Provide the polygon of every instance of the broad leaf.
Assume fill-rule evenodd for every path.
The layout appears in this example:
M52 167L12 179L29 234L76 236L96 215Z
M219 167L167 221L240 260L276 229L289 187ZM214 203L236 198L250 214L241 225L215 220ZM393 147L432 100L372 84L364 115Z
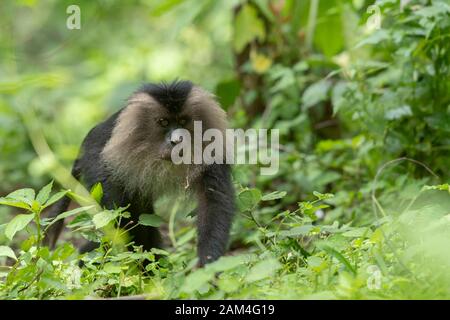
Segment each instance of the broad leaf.
M0 198L0 205L5 205L20 208L30 210L31 205L26 203L22 201L15 200L3 198Z
M92 188L90 192L91 195L97 203L100 203L102 199L103 195L103 191L102 184L100 183L96 183Z
M103 227L118 217L119 213L118 211L112 210L105 210L93 216L93 222L96 228L98 229Z
M7 224L5 231L5 235L8 239L12 240L15 234L19 231L23 229L33 220L34 216L34 214L20 214L16 216Z
M256 189L244 189L238 196L238 204L239 208L241 211L245 211L253 209L260 201L262 196L260 190Z
M0 246L0 257L3 256L5 256L11 258L15 260L17 260L17 258L14 252L10 247L6 246Z
M215 272L220 272L233 269L241 265L249 260L249 259L248 255L240 255L238 256L230 256L222 257L218 260L212 263L207 265L206 268L213 270Z
M36 198L36 200L40 205L44 205L45 203L49 198L53 185L53 181L52 181L40 190Z
M289 230L284 230L279 232L279 236L282 238L287 237L297 238L296 237L308 235L310 231L314 228L314 226L310 224L306 224L308 225L299 226L292 228Z
M11 193L6 196L6 199L10 200L9 199L23 202L28 204L31 206L33 201L35 198L35 192L34 190L29 188L24 188L26 189L20 189L15 191Z
M303 102L303 106L306 110L307 109L327 99L328 99L330 87L331 87L331 83L329 81L323 80L318 82L317 82L308 87L303 94L302 100Z
M233 105L236 99L239 95L241 89L241 85L239 81L236 79L230 79L222 81L221 82L217 84L215 91L217 97L222 106L226 109L230 106Z
M272 276L281 266L280 262L276 259L274 258L270 258L268 259L262 260L252 267L247 275L243 281L247 283L256 281Z
M269 201L279 199L285 197L287 193L286 191L277 191L273 192L263 196L261 199L263 201Z
M265 32L264 25L262 20L258 18L258 14L254 7L253 8L251 5L245 4L236 16L234 29L233 44L234 48L237 52L241 52L245 47L249 43L255 39L264 40L265 36Z
M349 20L350 12L344 12L340 10L345 6L337 6L335 1L320 1L319 4L318 16L314 36L314 45L329 58L340 52L344 48L345 42L345 37L344 22Z
M323 194L316 191L313 191L313 195L319 199L317 200L325 200L330 199L334 197L334 195L330 193L327 193Z
M385 115L385 119L390 120L396 120L400 119L404 117L409 117L413 115L412 111L410 106L406 105L399 107L386 111Z
M203 268L195 271L188 275L185 280L181 288L182 293L183 292L190 293L194 292L199 289L205 284L207 283L214 278L214 272L205 268Z
M319 245L320 248L325 251L329 254L331 255L343 264L346 268L349 271L353 274L356 275L356 270L352 265L340 252L333 248L327 245Z
M142 225L147 226L158 227L164 223L164 220L159 216L155 214L143 214L139 216L139 223Z
M43 225L47 225L47 228L53 224L58 221L74 215L91 209L95 207L96 206L88 206L86 207L82 207L71 210L60 214L54 219L51 222L47 223L42 223Z
M356 238L360 237L367 236L368 233L370 233L368 228L364 227L360 227L362 228L355 228L343 233L342 235L345 237L349 237L352 238L352 237Z
M51 196L51 197L47 202L44 207L45 208L50 206L65 196L68 192L69 191L61 191Z

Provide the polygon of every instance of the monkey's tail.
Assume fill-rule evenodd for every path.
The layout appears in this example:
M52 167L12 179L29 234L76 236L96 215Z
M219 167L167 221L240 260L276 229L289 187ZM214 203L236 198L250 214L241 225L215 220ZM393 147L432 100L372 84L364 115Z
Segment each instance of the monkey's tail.
M48 246L52 249L54 249L55 245L64 226L64 219L61 219L52 225L48 230L46 235L44 239L44 244ZM48 215L46 216L49 218L56 218L60 214L66 211L71 203L71 199L67 196L65 196L58 201L52 206ZM79 160L77 159L74 164L71 173L75 179L79 180L81 176L81 172L79 164Z

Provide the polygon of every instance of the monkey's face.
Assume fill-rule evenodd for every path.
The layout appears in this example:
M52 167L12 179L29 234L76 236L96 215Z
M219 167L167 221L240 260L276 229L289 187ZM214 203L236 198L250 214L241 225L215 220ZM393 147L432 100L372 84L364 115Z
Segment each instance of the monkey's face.
M227 125L225 113L217 103L212 95L198 87L189 88L189 91L184 91L175 85L167 87L152 87L134 94L129 101L129 104L121 117L121 123L128 117L131 126L135 128L131 134L128 143L139 151L145 151L152 156L154 160L165 160L170 161L173 147L182 141L182 136L173 134L179 129L185 129L190 136L191 152L195 150L194 146L202 145L194 139L201 139L205 130L212 128L218 129L224 132Z
M192 136L193 134L193 121L191 116L185 112L175 113L162 112L153 116L154 125L152 128L152 136L155 138L154 143L159 146L159 159L170 161L173 147L182 141L182 137L174 134L177 129L185 129L189 131Z
M212 128L225 132L227 125L225 113L211 94L202 89L187 82L177 82L167 85L147 85L130 97L128 104L119 115L111 138L103 150L104 159L115 167L127 167L131 169L138 170L144 166L152 166L155 162L170 161L173 147L182 141L179 136L173 134L176 129L186 129L191 138L191 152L194 152L194 144L198 145L197 139L201 138L205 130ZM198 132L197 120L201 123L201 132Z

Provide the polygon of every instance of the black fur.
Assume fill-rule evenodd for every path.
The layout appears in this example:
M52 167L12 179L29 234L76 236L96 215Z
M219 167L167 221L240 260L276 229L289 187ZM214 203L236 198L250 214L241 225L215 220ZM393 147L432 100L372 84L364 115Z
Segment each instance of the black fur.
M162 105L167 108L172 112L176 113L180 111L186 100L193 86L193 84L189 81L174 81L170 83L163 82L159 84L146 84L141 87L137 92L142 92L147 93L153 97Z
M149 213L153 212L152 199L140 199L136 197L130 197L124 192L124 188L115 181L112 176L112 172L106 168L101 160L100 155L105 145L111 137L116 121L122 110L113 115L108 119L95 127L90 131L84 140L81 149L81 153L74 165L72 172L78 172L76 178L80 178L89 191L99 181L102 185L103 191L102 206L108 209L113 209L118 207L130 205L127 211L131 212L131 220L136 221L141 213ZM144 249L148 250L161 245L161 238L157 228L138 226L132 230L131 235L137 245L143 245ZM54 217L66 210L70 202L70 198L65 197L53 207L49 217ZM51 246L55 245L58 236L63 225L63 221L61 220L53 226L49 233L51 235L47 241ZM88 243L85 247L81 248L81 252L90 251L94 247L92 243ZM127 219L122 219L122 226L130 221Z
M224 254L227 246L232 219L235 211L234 196L234 189L231 180L230 167L225 164L212 164L207 167L200 182L198 197L199 197L197 222L198 226L198 253L201 265L214 261Z
M232 219L235 210L234 201L234 191L231 181L230 167L225 164L214 164L206 167L195 189L198 197L198 252L200 265L216 260L226 251ZM113 173L105 167L100 157L101 152L111 137L116 121L122 110L121 110L91 130L86 137L82 144L80 156L75 162L72 172L75 178L80 179L89 190L94 184L101 182L103 189L102 205L109 209L130 204L128 210L131 215L131 220L136 221L141 213L153 213L153 200L151 194L146 195L144 200L137 191L135 196L125 192L123 187L113 177ZM192 87L192 83L185 81L168 84L157 85L149 84L143 87L139 92L146 92L150 94L161 103L165 102L172 111L181 108ZM136 245L143 245L145 250L161 246L161 238L159 232L156 228L139 226L131 230L130 233ZM64 198L53 207L49 216L54 217L66 210L70 202L70 198ZM63 225L63 220L53 225L47 243L54 246ZM93 247L92 243L81 249L82 253L93 249ZM123 225L129 222L123 219Z

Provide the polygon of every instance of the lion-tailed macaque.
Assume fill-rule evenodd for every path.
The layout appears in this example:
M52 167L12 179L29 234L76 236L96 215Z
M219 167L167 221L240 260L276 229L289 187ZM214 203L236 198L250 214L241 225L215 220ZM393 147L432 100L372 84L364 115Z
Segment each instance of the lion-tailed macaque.
M81 181L89 190L97 183L101 183L103 190L102 205L108 209L130 205L127 211L131 213L131 221L137 221L140 214L153 212L153 204L160 197L165 195L174 196L184 193L195 195L197 200L198 253L200 266L215 260L225 253L235 207L234 191L231 179L229 164L174 164L171 159L171 150L182 140L173 138L173 131L182 127L192 133L195 121L201 121L203 130L213 128L225 132L227 125L226 114L216 101L213 95L188 81L175 81L171 83L149 84L144 85L129 98L125 107L92 129L85 138L78 158L75 162L72 171L73 176ZM141 245L147 250L161 245L160 234L156 228L139 225L129 231L135 245ZM48 235L47 243L54 246L63 226L62 220L53 226ZM52 209L50 216L54 217L67 209L71 200L66 197L59 201ZM130 220L122 222L124 226ZM81 252L90 250L86 248Z

